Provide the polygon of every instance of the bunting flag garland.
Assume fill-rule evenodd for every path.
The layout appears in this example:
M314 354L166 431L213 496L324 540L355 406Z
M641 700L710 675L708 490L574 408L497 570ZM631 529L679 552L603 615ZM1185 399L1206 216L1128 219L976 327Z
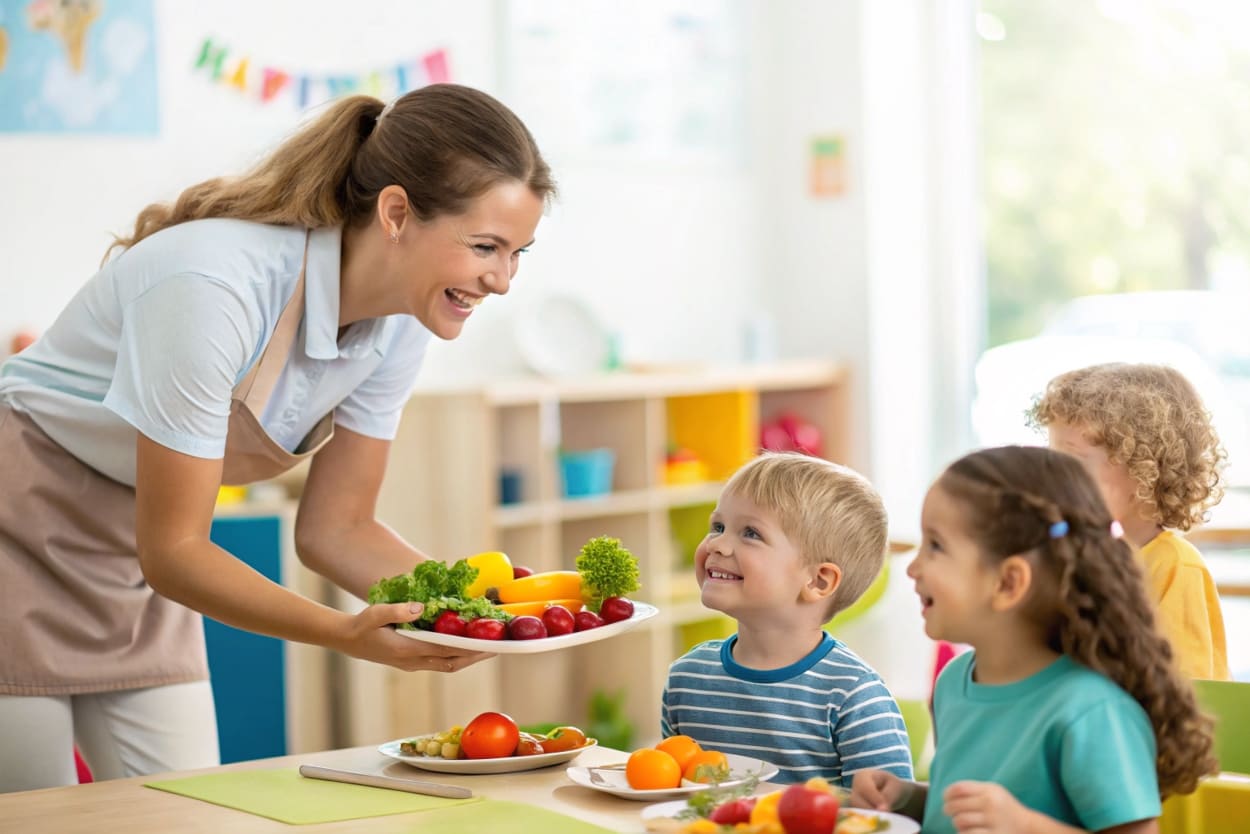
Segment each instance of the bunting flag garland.
M359 74L321 74L292 71L272 66L254 66L250 56L234 57L229 48L209 37L205 37L193 68L205 73L215 82L235 88L241 93L268 105L280 99L292 101L301 110L344 95L363 93L384 99L391 99L419 86L451 81L447 51L441 48L432 50L414 59Z

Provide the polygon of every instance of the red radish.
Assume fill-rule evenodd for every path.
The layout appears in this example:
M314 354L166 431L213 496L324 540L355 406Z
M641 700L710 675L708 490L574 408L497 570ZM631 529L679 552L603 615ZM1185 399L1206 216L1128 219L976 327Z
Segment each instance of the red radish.
M603 619L599 615L587 610L583 610L574 615L575 627L575 631L584 631L593 628L599 627L605 624Z
M485 617L472 620L467 626L466 636L477 639L496 640L501 640L505 638L506 626L502 621Z
M467 623L456 611L448 610L441 613L435 620L432 627L433 631L439 633L460 636L465 636L467 629Z
M548 636L548 632L542 620L533 616L526 615L513 618L508 625L508 635L511 640L523 640L543 638Z
M621 597L609 597L603 600L599 613L605 624L630 619L634 613L634 604L628 599Z
M546 628L549 636L558 636L573 633L575 626L575 620L573 615L566 607L554 605L545 609L542 616L542 621Z

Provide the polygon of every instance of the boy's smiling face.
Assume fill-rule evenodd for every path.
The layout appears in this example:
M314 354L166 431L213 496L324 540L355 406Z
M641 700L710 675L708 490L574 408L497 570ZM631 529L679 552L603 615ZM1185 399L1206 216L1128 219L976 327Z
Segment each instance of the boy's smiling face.
M744 496L724 492L710 518L708 533L698 546L695 555L695 572L702 594L702 604L742 621L753 616L783 617L798 606L800 593L815 570L804 565L797 545L789 539L778 524L774 514L760 507Z

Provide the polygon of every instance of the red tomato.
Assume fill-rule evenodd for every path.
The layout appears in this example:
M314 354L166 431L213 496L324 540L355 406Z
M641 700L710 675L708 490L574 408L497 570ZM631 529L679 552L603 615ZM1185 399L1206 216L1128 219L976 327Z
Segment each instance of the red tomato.
M599 613L605 623L611 623L630 619L633 615L635 608L633 602L623 597L609 597L603 600Z
M520 734L517 724L507 715L495 712L486 712L477 716L465 726L460 739L461 750L466 758L475 759L508 757L513 755L517 748Z
M545 739L541 740L543 751L549 753L576 749L586 745L586 736L581 729L572 726L556 727L548 733Z
M839 801L833 794L809 788L801 784L788 787L780 798L777 807L778 820L787 834L832 834L837 823L839 808Z
M470 621L466 628L466 636L477 639L498 640L505 639L506 627L502 621L484 617Z

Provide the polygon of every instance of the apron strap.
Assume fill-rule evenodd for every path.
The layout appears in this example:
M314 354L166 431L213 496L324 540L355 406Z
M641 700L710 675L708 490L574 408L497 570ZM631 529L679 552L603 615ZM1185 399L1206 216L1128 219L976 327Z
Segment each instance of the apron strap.
M235 397L242 400L253 413L259 416L263 411L287 361L292 346L298 333L304 310L304 292L308 245L306 236L304 258L294 292L281 312L273 333L260 358L235 389Z

